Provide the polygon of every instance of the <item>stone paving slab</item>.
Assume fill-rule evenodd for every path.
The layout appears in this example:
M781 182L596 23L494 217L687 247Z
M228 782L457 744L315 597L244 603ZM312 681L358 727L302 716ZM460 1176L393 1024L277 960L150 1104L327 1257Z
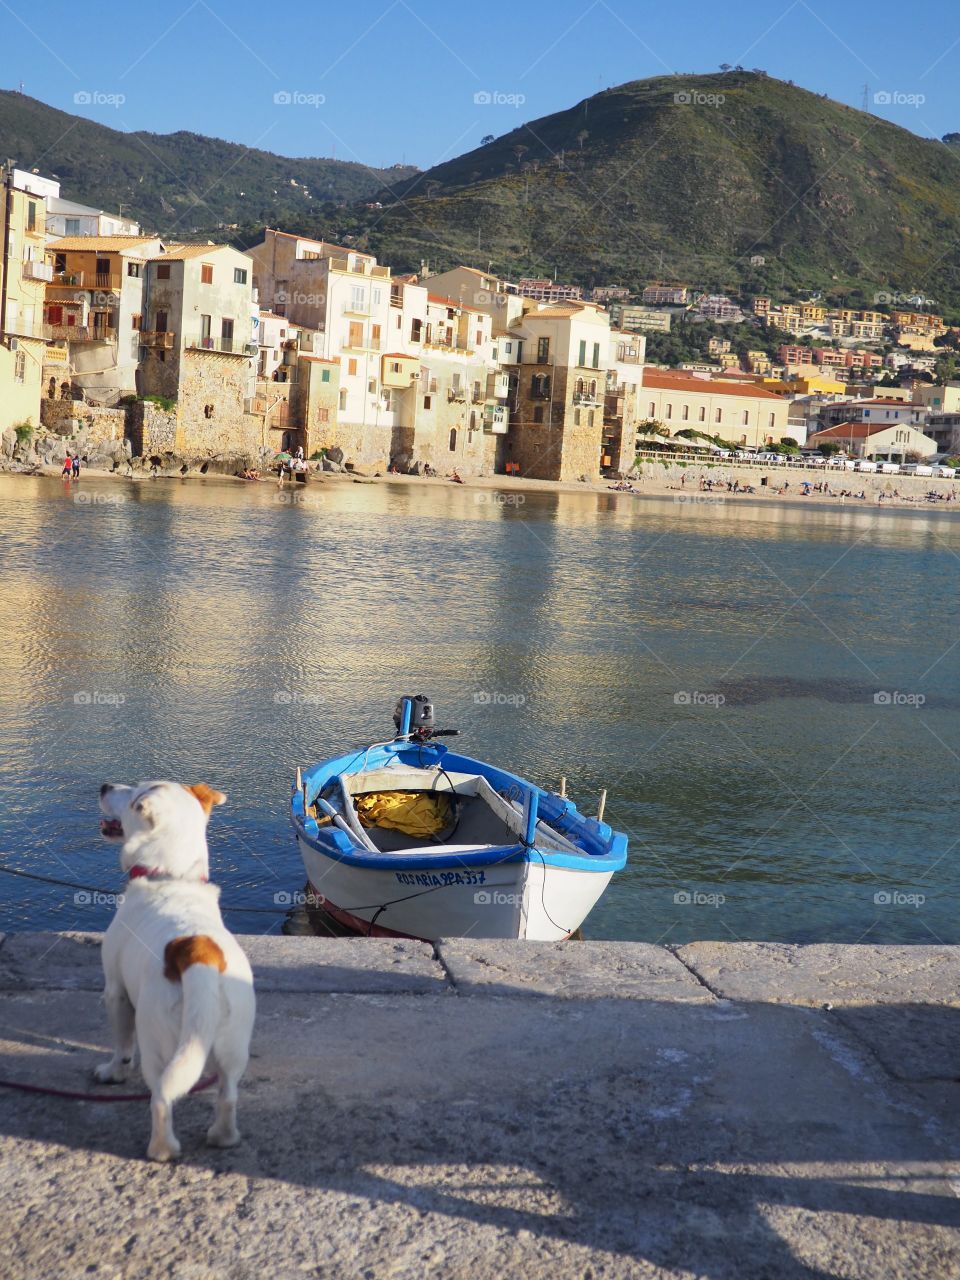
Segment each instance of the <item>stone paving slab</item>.
M177 1104L175 1121L185 1154L178 1165L158 1167L143 1160L149 1122L147 1104L76 1103L0 1090L0 1275L23 1280L471 1280L591 1278L598 1280L940 1280L960 1274L960 1170L945 1122L956 1113L957 1089L892 1081L830 1012L781 1005L664 999L500 999L488 987L465 999L428 995L261 993L250 1065L239 1094L240 1147L224 1152L204 1147L211 1098L197 1095ZM59 1088L82 1088L106 1041L104 1010L96 993L86 991L0 991L0 1079L26 1072Z
M308 993L433 993L448 989L448 980L430 944L404 940L349 938L271 937L236 935L253 966L257 992L280 991ZM0 989L60 989L102 991L101 933L37 933L9 935L0 950Z
M658 999L711 1003L715 997L667 948L641 943L583 942L540 943L491 940L453 939L438 942L437 953L459 994L538 996L569 999L606 998L629 1000Z
M676 948L676 955L718 995L730 999L809 1005L856 1005L878 1003L960 1005L960 947L943 945L895 946L828 944L800 945L703 941Z
M841 1006L835 1010L835 1016L872 1051L888 1072L899 1079L915 1081L941 1080L955 1082L960 1081L960 1008L940 1004L910 1005L878 1004Z
M324 937L238 935L238 940L253 965L256 992L346 993L361 994L439 993L450 987L443 968L437 961L431 944L411 940Z

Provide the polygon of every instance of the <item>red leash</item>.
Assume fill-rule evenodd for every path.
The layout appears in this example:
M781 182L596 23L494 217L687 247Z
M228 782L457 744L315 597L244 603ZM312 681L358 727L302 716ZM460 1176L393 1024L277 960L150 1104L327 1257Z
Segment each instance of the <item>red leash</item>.
M95 1102L139 1102L151 1100L151 1093L127 1094L96 1094L64 1090L13 1081L0 1080L0 1088L10 1089L32 1094L51 1096L73 1100ZM205 1090L218 1080L218 1076L215 1074L200 1080L190 1091L191 1094Z

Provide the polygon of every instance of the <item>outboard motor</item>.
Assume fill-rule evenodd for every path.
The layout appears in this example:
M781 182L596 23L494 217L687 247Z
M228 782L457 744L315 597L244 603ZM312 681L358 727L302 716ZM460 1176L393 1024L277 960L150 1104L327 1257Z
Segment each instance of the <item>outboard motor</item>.
M435 727L434 709L432 700L425 695L405 695L398 701L394 714L394 723L399 735L421 740L442 736L458 736L460 731L453 729L439 729ZM405 721L405 712L409 714L409 719Z

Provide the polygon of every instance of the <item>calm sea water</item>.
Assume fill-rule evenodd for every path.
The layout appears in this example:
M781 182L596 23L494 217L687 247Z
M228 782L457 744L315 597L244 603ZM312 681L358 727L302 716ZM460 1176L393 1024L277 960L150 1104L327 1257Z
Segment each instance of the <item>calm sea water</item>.
M737 504L703 505L607 494L526 494L517 506L469 489L378 483L313 485L297 504L270 485L158 481L132 485L0 477L2 672L0 687L0 865L110 888L119 884L115 850L98 837L98 783L160 777L213 783L230 794L211 822L211 861L226 904L263 908L304 881L284 809L295 767L391 734L393 702L402 691L432 693L442 722L465 731L457 746L554 787L565 773L570 792L589 813L606 786L608 821L630 833L630 860L586 923L588 937L680 942L696 938L959 942L956 797L960 750L960 522L945 515ZM0 875L0 928L104 928L112 909L62 889ZM238 931L280 929L284 917L230 912Z

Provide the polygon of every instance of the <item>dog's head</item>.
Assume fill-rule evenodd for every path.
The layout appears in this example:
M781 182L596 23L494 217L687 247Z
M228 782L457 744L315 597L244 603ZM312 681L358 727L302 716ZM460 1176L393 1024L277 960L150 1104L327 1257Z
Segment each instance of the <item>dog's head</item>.
M189 785L166 781L155 781L129 785L104 783L100 790L100 808L104 816L100 824L101 833L106 839L124 844L124 852L121 859L125 869L136 860L138 851L149 847L151 854L151 866L159 871L177 875L199 845L206 849L205 830L212 808L226 802L226 795L204 783Z

